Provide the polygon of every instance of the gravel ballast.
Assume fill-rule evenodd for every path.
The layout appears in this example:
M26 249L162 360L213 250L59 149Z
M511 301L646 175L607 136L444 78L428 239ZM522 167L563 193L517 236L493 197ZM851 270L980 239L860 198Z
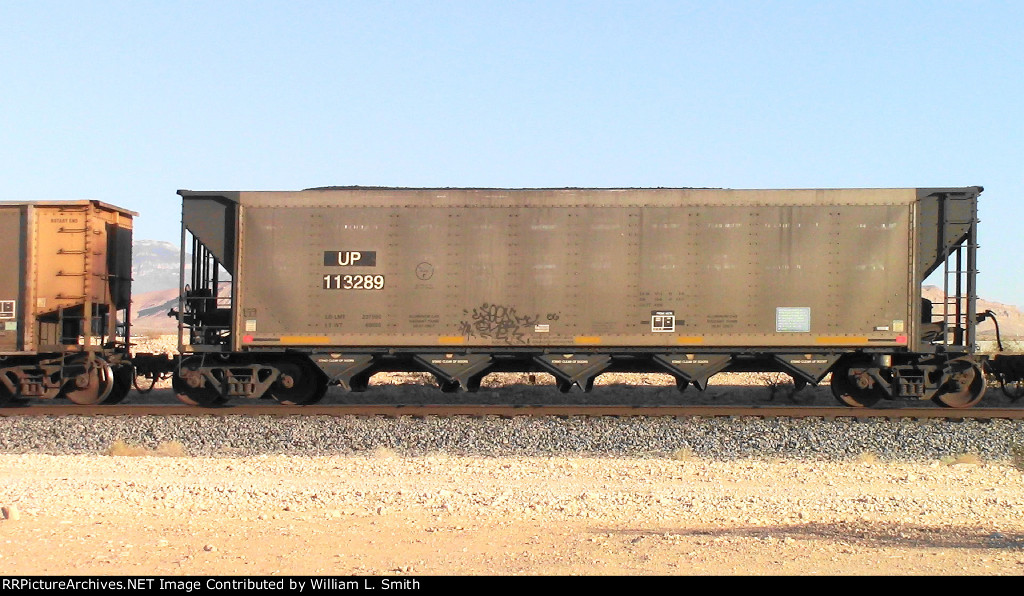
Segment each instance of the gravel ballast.
M320 456L358 454L384 448L409 457L437 453L480 456L595 456L660 457L685 452L700 457L726 460L755 457L775 457L840 461L867 454L893 461L926 461L972 453L987 460L1011 459L1024 431L1024 422L1004 420L985 421L816 419L726 418L574 417L570 418L420 417L235 416L231 417L72 417L0 417L0 451L11 453L69 454L104 454L116 441L152 449L164 443L178 443L188 455L203 456L279 454Z

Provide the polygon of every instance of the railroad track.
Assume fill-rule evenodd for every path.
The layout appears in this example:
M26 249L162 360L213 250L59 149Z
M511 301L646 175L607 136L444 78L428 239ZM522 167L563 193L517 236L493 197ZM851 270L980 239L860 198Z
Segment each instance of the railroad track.
M270 404L243 404L212 408L170 404L147 404L92 406L70 405L36 405L0 408L0 417L57 416L115 416L138 417L148 416L221 417L244 416L311 416L454 417L459 416L480 417L487 416L510 417L567 417L582 416L605 417L716 417L900 419L936 419L959 420L1024 419L1024 408L989 407L964 409L933 408L929 407L872 409L819 406L618 406L535 405L523 406L493 405L348 405L344 404L293 406Z

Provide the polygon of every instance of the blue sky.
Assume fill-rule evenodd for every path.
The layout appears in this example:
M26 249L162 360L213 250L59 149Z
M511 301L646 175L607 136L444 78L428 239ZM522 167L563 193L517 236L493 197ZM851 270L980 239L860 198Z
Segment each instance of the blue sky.
M1024 305L1022 194L1024 190L1024 2L854 1L498 2L328 2L0 1L0 200L96 198L141 212L135 237L178 242L180 209L175 190L288 190L327 185L548 187L685 186L745 188L983 186L979 288L984 298Z

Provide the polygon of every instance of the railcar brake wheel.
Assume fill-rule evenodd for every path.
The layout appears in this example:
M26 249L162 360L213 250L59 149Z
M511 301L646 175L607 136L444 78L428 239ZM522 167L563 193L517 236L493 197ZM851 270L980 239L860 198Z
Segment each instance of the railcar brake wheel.
M279 376L268 389L266 395L285 405L306 405L315 403L321 400L326 392L327 386L326 382L320 374L310 366L293 361L283 360L272 364L281 372Z
M93 405L99 403L108 397L114 387L114 374L109 364L102 362L76 378L71 380L63 392L64 396L74 403L81 405Z
M198 365L182 364L181 370L173 375L172 386L179 400L189 405L208 407L215 407L221 405L227 401L216 388L212 387L198 372Z
M871 407L885 397L885 391L876 384L871 384L867 387L861 388L851 377L851 372L854 376L864 375L863 366L857 366L857 363L844 363L840 362L833 370L832 374L831 389L834 396L841 404L852 407Z
M942 406L952 408L968 408L978 403L984 395L986 388L986 379L979 365L971 360L961 358L949 361L948 365L951 378L933 399L934 402Z

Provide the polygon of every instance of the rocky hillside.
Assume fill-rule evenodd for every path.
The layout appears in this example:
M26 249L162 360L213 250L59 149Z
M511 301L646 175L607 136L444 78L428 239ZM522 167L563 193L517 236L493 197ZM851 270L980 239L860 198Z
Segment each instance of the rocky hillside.
M132 313L133 333L162 334L176 333L177 327L176 320L166 315L172 309L178 309L178 299L177 280L175 275L174 288L134 294Z
M169 242L146 240L134 240L133 245L133 266L132 270L133 278L133 292L136 296L156 291L165 290L178 287L178 281L180 264L179 259L179 247Z
M978 313L990 311L994 314L998 322L1001 335L1004 340L1014 338L1024 338L1024 314L1017 306L1004 304L979 298L976 307ZM929 285L923 287L922 292L923 297L933 302L934 307L933 313L938 314L942 312L943 293L941 288ZM978 324L978 337L982 340L994 340L996 333L995 323L990 319Z

